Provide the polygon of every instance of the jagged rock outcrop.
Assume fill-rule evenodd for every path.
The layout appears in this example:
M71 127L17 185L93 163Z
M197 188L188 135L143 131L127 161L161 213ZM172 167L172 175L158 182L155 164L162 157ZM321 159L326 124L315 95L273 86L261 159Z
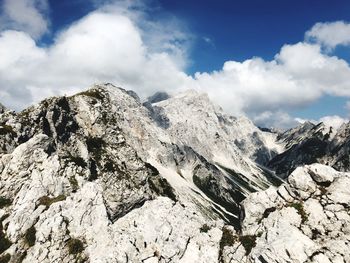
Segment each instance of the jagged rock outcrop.
M271 160L269 161L268 166L280 176L285 178L297 167L306 164L311 164L316 162L327 154L327 148L330 142L330 134L332 133L332 129L327 127L322 123L315 125L309 122L306 122L298 127L288 131L281 135L280 135L278 139L284 142L288 148L286 151L276 156Z
M268 162L267 166L274 171L281 177L285 178L299 166L310 164L317 162L329 165L340 171L350 171L350 139L350 123L344 124L337 130L322 123L316 125L309 122L306 122L295 128L289 130L279 135L277 139L280 143L285 145L286 150L274 157Z
M7 110L0 114L0 262L146 262L243 262L285 262L289 256L296 262L316 261L333 256L347 260L347 254L342 249L334 250L336 245L346 246L349 203L347 174L339 173L328 167L315 165L297 169L287 183L276 189L283 182L264 166L267 161L285 150L286 141L276 142L277 133L263 132L245 117L237 118L226 115L221 109L211 103L206 95L190 91L171 97L160 93L143 103L135 93L105 83L70 97L53 97L18 113ZM337 145L346 145L347 128L338 137ZM294 248L290 245L296 240L299 245ZM320 228L314 229L319 218ZM330 243L330 236L337 242ZM239 205L243 201L244 211ZM267 189L265 192L252 193Z
M109 262L169 262L188 262L192 260L199 262L214 262L219 256L220 249L217 245L221 237L221 229L224 222L239 226L239 204L249 192L269 187L270 182L247 155L235 153L238 149L233 142L228 151L236 155L227 155L231 162L221 163L215 160L209 147L203 148L194 140L184 140L170 131L176 130L175 115L167 108L157 104L164 102L158 99L156 104L143 104L135 93L106 84L98 86L70 97L52 97L19 113L8 111L0 114L0 185L1 251L4 260L30 262L70 262L74 261ZM241 174L228 174L227 170L234 172L232 163L237 166L250 162L245 168L240 169ZM203 129L199 138L206 140L212 134ZM246 179L252 168L256 172L254 182ZM224 123L219 124L219 117L215 115L217 130L223 129ZM203 106L200 96L197 103L193 95L190 101ZM200 120L202 126L205 120Z
M277 189L271 188L265 191L252 194L242 202L242 208L243 218L241 226L241 232L239 236L232 235L235 242L225 247L223 253L223 262L253 262L257 263L274 262L350 262L350 256L349 246L350 238L350 174L337 171L328 166L318 164L314 164L309 166L299 167L288 177L288 183L284 184Z

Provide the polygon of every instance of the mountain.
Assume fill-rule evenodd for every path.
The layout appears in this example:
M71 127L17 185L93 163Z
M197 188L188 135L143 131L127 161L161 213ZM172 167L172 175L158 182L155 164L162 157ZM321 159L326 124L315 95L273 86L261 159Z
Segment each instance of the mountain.
M245 226L263 207L253 197L269 198L267 194L285 186L284 180L274 174L294 156L292 152L307 140L325 138L322 128L308 127L280 134L260 129L245 117L233 117L226 114L205 95L194 91L187 91L173 96L163 93L158 93L142 102L136 93L119 88L109 84L95 86L88 90L75 95L49 98L18 113L6 110L0 116L0 262L234 262L240 256L233 251L233 239L238 244L252 243ZM333 155L342 159L348 146L348 130L344 125L335 136L331 135L325 141L337 150ZM278 262L282 262L277 250L270 255ZM287 157L280 163L273 161L284 153ZM265 262L261 260L246 256L248 262ZM303 183L303 177L291 176L299 183ZM302 165L306 159L300 159L295 167ZM263 255L265 249L251 255ZM348 212L349 207L345 206L340 211ZM347 191L340 193L347 200ZM249 210L249 204L257 206ZM248 247L244 253L249 254Z
M270 169L274 170L278 176L285 178L297 167L305 164L320 163L329 165L340 171L349 171L350 167L350 163L349 156L350 152L349 137L350 136L349 123L344 124L337 130L320 123L316 125L309 122L307 122L295 128L289 130L281 134L277 137L277 141L281 144L285 145L286 150L272 158L267 165Z

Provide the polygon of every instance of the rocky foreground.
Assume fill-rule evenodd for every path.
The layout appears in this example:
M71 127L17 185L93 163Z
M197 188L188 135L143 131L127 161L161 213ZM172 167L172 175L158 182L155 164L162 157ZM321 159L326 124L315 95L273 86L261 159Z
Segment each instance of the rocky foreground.
M242 202L242 227L240 235L233 237L223 251L223 262L313 262L321 263L350 262L350 174L336 171L332 168L321 164L314 164L309 166L299 167L288 177L288 183L282 185L277 189L271 188L265 191L252 194Z
M17 114L1 107L0 114L0 262L189 262L261 262L350 262L350 175L320 164L298 167L288 178L285 184L270 171L261 167L261 163L266 162L285 148L274 141L275 135L262 132L247 120L229 117L213 106L205 96L189 93L172 98L156 99L142 104L136 94L106 84L70 97L50 98Z

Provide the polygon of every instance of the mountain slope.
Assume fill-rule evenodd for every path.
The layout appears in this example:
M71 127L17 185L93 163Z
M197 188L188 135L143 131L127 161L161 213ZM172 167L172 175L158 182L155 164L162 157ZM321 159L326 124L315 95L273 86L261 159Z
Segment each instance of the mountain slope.
M171 110L178 106L176 99L167 98L167 105L153 104L143 105L135 93L106 84L69 97L50 98L19 113L7 111L0 115L1 171L1 198L6 204L1 211L4 240L9 243L12 257L24 257L24 262L39 260L49 262L59 257L65 261L82 260L88 255L91 260L100 258L89 249L100 246L102 236L106 238L106 242L116 243L115 228L121 221L130 222L129 217L141 218L147 214L150 207L160 207L155 216L169 222L171 228L178 226L180 218L197 215L190 219L191 232L181 228L173 233L186 240L185 245L179 247L171 254L173 243L163 257L178 259L185 257L186 247L201 241L205 247L207 237L199 229L205 224L213 227L215 234L210 256L206 253L198 257L217 258L219 253L216 244L221 231L217 226L227 222L239 228L239 204L249 192L267 188L271 183L259 167L249 158L254 149L244 154L232 141L224 152L229 162L220 162L210 149L217 150L225 144L239 120L229 121L210 102L197 94L182 95L191 101L196 112L202 107L207 110L209 126L202 128L197 138L184 139L194 127L191 123L183 134L176 133L178 125L175 120L182 118L185 112L177 113ZM140 231L129 231L125 237L126 242L115 247L116 251L129 251L124 247L132 244L133 248L125 256L140 261L144 255L134 241L139 240ZM110 262L110 257L125 258L124 252L104 252L101 261ZM148 240L155 251L164 241L161 237ZM252 123L246 121L241 124L248 127L262 137L263 133L256 129ZM71 253L70 242L80 246L78 254ZM57 241L43 252L41 244L51 242L52 238ZM169 212L170 207L180 209L179 218ZM143 224L150 224L149 229L157 228L157 222L150 222L145 218ZM217 132L224 134L225 138L216 141L215 136ZM204 149L198 139L208 142ZM92 228L94 222L98 222L98 229ZM198 236L188 234L197 230ZM218 131L206 130L211 126ZM188 111L188 119L194 111ZM199 126L204 125L205 120L199 122ZM228 126L232 130L224 133Z
M349 129L349 123L342 125L338 130L334 130L332 127L328 127L321 122L317 125L307 122L278 136L279 143L286 145L286 150L273 158L268 162L267 166L274 171L281 177L285 178L297 167L306 164L310 164L318 162L329 165L340 171L349 171L350 167L349 155L350 151L349 138L350 134Z
M223 253L226 262L253 262L257 263L276 262L350 262L349 246L350 230L350 174L338 172L330 167L318 164L314 164L309 166L299 167L290 175L288 182L276 189L271 189L253 194L243 201L244 219L242 223L242 234L238 236L231 233L236 241L230 246L225 247Z
M320 131L312 127L304 132L292 132L284 135L277 141L277 134L262 131L246 118L237 118L226 115L222 110L210 102L206 95L190 91L171 97L164 94L158 94L142 104L136 93L106 84L97 86L70 97L56 97L47 99L19 113L5 110L0 116L0 262L209 262L233 262L244 258L249 262L264 262L260 257L266 257L266 250L252 250L252 256L242 256L236 253L249 254L248 247L241 251L239 244L251 243L250 222L262 208L253 196L265 197L283 182L264 166L269 159L280 156L288 145L287 153L313 136L321 136ZM326 140L335 148L341 146L335 155L342 157L348 144L348 129L344 126L337 135ZM277 249L269 257L277 262L288 262L279 257L282 252ZM304 177L292 176L288 183L303 184ZM320 183L319 191L329 186L329 181ZM341 194L347 204L347 192L342 187ZM256 239L264 248L268 245L261 239ZM349 222L344 214L336 215L343 216L344 222ZM333 177L334 170L327 170ZM263 193L250 194L267 189ZM312 260L311 256L307 253L307 260ZM338 173L338 177L348 175ZM298 193L294 188L289 191ZM266 226L265 233L270 231ZM301 160L295 167L302 164Z

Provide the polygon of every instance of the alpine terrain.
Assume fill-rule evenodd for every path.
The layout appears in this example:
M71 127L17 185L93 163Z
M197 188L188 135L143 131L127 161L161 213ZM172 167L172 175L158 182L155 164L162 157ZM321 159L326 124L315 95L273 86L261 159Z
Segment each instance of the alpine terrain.
M247 117L231 117L210 101L207 95L191 90L172 96L160 91L143 102L134 92L115 87L111 84L102 84L72 96L49 98L20 112L10 111L0 104L0 263L28 262L154 263L158 262L207 263L252 262L259 263L296 262L345 263L350 261L350 124L345 124L337 130L322 123L317 125L307 122L290 130L279 132L258 128Z

